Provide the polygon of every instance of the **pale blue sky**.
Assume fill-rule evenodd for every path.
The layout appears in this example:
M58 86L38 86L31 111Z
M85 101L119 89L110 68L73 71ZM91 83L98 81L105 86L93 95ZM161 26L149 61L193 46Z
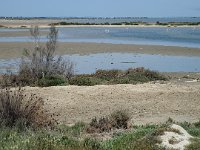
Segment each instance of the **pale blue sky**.
M0 6L0 16L13 16L34 17L93 17L189 17L200 17L200 0L0 0L1 5Z

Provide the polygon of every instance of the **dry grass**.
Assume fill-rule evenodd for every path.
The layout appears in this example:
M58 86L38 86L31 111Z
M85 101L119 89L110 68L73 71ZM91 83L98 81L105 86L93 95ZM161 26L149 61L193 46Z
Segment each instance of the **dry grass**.
M43 99L33 94L30 94L30 96L24 95L24 90L20 89L22 88L11 90L7 88L5 89L1 89L0 92L0 121L1 125L3 125L7 127L13 127L17 125L21 125L24 127L35 127L33 128L42 127L48 127L46 126L52 127L56 122L53 118L49 116L48 112L44 110L44 103Z
M110 116L103 117L99 119L94 118L90 123L87 129L85 130L89 133L97 133L108 132L112 130L113 129L127 129L128 127L128 122L130 119L130 117L128 113L124 110L121 110L113 112Z

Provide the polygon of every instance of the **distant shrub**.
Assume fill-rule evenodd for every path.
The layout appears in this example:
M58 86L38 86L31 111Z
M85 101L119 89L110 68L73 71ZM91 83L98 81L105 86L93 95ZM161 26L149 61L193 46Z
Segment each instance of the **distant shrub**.
M146 69L142 67L138 68L136 68L132 69L132 68L127 70L126 75L127 76L131 79L129 80L133 80L141 82L155 81L158 80L167 80L167 78L162 75L161 76L158 72L152 71L148 69Z
M31 126L32 127L41 127L54 126L52 125L56 122L52 117L51 119L45 110L43 109L44 103L43 99L32 94L28 96L25 95L23 90L19 88L18 90L2 89L0 91L0 124L8 127L12 127L18 125L22 126L22 128Z
M85 76L77 76L75 77L70 80L69 79L69 84L73 85L84 86L92 86L98 84L99 84L99 80L97 78L97 80L94 78L89 77Z
M62 85L66 84L66 79L62 78L64 77L56 76L51 76L49 77L45 77L41 79L38 80L37 85L43 87L53 86Z
M98 84L132 84L143 83L151 81L162 80L169 80L164 76L162 75L157 72L146 69L142 67L140 68L128 69L127 71L113 70L97 70L94 74L84 75L78 75L73 77L69 82L69 83L73 85L77 85L82 86L80 85L90 86Z
M93 76L98 78L103 79L108 81L114 78L117 78L119 76L119 72L121 71L118 70L97 70L95 74L93 74Z

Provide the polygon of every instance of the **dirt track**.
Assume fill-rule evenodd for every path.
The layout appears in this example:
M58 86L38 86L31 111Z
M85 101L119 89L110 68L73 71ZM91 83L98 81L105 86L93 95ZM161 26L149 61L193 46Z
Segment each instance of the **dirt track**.
M168 82L166 83L149 83L134 85L113 85L83 86L62 86L42 88L32 87L27 87L28 92L32 92L48 100L46 106L51 112L55 112L59 114L58 118L60 122L68 124L73 124L79 121L89 122L93 117L99 117L107 115L114 111L114 110L127 109L131 115L132 119L132 123L136 124L157 123L164 122L170 117L177 121L187 121L192 122L200 120L200 82L179 84L177 83Z

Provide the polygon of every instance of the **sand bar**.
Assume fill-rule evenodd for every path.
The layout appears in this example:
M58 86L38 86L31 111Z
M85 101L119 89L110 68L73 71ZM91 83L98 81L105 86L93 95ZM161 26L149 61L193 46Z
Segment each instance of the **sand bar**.
M149 54L156 54L174 56L196 56L200 57L200 48L188 48L184 47L166 46L143 45L122 44L118 44L98 43L83 43L63 42L59 42L57 48L57 54L61 55L68 54L78 54L83 55L99 53L110 53L115 52L124 53L128 53ZM33 43L29 42L0 42L0 59L12 58L21 57L23 52L23 49L29 49L33 48Z
M0 37L25 37L23 36L29 37L30 35L30 31L19 31L5 32L1 32L0 30ZM43 35L47 35L49 33L46 31L40 31L40 35L43 36Z
M15 20L9 19L0 19L0 25L1 25L8 28L30 28L32 26L39 26L41 28L49 28L50 26L49 24L61 22L65 22L67 20L65 19L35 19L21 20L13 19ZM144 28L151 27L161 27L165 28L172 27L193 27L200 27L200 25L180 25L176 26L170 25L162 26L164 25L159 25L152 23L154 24L150 24L146 25L145 24L131 25L58 25L55 27L60 27L64 28L71 27L146 27Z

